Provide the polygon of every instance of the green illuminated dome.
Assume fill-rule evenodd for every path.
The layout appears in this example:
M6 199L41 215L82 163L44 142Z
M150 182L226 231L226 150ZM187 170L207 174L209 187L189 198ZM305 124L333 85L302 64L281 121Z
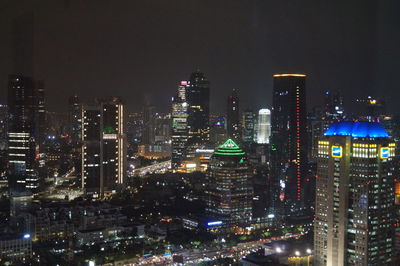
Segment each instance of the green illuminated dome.
M215 155L234 156L241 156L245 155L245 153L233 140L229 139L214 152Z
M247 165L247 159L246 154L232 139L228 139L225 143L218 147L211 158L211 163L210 161L211 168L220 167L242 167Z

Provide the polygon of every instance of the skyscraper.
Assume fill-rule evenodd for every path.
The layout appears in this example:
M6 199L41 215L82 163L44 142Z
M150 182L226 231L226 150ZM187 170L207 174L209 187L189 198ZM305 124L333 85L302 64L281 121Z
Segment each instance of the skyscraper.
M81 174L82 178L82 188L86 189L86 194L100 196L101 178L101 168L102 164L101 159L101 142L100 138L101 126L101 113L100 109L98 105L84 105L82 108L82 162L82 170Z
M227 129L228 137L236 140L240 140L241 131L240 129L239 108L239 98L236 89L232 89L232 93L227 99Z
M344 111L343 100L343 96L338 92L326 91L324 97L324 109L323 107L324 112L323 116L330 120L340 120L344 119L345 116Z
M257 143L260 144L267 144L270 142L271 128L271 111L268 109L260 109L258 114L257 133Z
M245 153L233 140L229 139L216 150L212 156L210 166L207 172L206 207L207 215L211 218L221 221L228 228L244 225L251 220L252 214L252 205L253 191L251 183L249 179L252 177L252 171L248 163Z
M44 81L40 80L35 82L35 102L36 107L35 114L35 134L36 142L40 149L41 151L43 146L43 145L46 135L46 115L45 94L45 88Z
M70 97L69 100L69 131L70 136L73 143L76 144L80 143L82 135L82 106L80 101L78 95L74 94L76 95Z
M324 94L324 102L322 108L320 109L315 108L312 118L313 119L309 119L309 129L310 139L309 144L311 159L316 158L318 153L318 140L329 127L332 123L345 119L346 117L344 110L343 101L344 103L343 96L339 92L325 91Z
M209 120L209 111L210 93L209 82L203 73L199 72L195 72L190 76L190 81L187 87L186 93L186 97L188 104L188 125L189 133L188 146L189 144L192 148L205 146L203 145L208 142L210 137L209 134L210 129Z
M251 109L245 109L247 110L243 111L242 117L243 123L242 121L243 129L242 138L244 143L247 145L253 142L254 142L255 130L256 121L256 117L254 113Z
M100 100L96 106L84 106L82 113L82 143L82 186L86 191L87 194L96 197L103 197L115 191L124 181L126 174L126 141L124 119L124 105L120 98L114 97L113 98Z
M209 140L210 145L213 145L213 147L218 146L222 144L226 141L227 137L226 124L226 119L223 117L217 117L217 118L210 121L210 142Z
M188 110L188 105L186 101L186 87L188 83L187 81L181 81L178 91L177 95L172 99L172 134L171 133L172 144L171 151L172 149L171 160L171 166L173 170L179 167L183 159L184 159L186 143L188 138L188 134L187 119L188 115L187 108Z
M392 256L393 212L394 196L393 185L393 158L395 154L395 143L390 139L388 134L379 123L367 122L337 122L330 126L318 143L318 168L316 188L316 200L314 232L315 265L391 265Z
M8 181L11 194L28 192L32 191L35 192L39 185L39 180L36 169L35 160L35 151L36 145L35 136L35 116L37 108L36 102L35 87L33 79L28 77L17 75L10 75L8 87L8 106L9 110L8 129Z
M285 208L287 213L294 213L301 209L303 204L303 183L307 175L307 156L306 107L306 96L305 83L306 75L300 74L276 74L274 77L273 100L272 123L271 125L272 133L271 141L273 153L271 154L272 174L275 181L275 187L284 181L284 194L280 196L284 198ZM273 193L276 195L274 201L278 200L278 193Z

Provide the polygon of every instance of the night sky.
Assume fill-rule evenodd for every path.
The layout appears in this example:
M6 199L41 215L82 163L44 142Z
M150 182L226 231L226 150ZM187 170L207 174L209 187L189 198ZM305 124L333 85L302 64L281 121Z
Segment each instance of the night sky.
M283 72L298 72L308 74L307 85L309 107L319 102L324 89L341 90L348 105L352 97L369 94L387 98L392 111L399 112L400 77L400 0L375 1L361 0L340 1L302 0L196 0L125 0L72 0L68 1L56 0L0 0L0 102L6 102L7 77L13 70L12 43L12 21L22 14L33 10L35 15L34 34L34 55L35 77L46 81L48 111L67 111L67 97L77 92L86 102L96 97L115 95L123 97L131 111L139 111L146 101L155 105L162 111L168 111L171 98L175 93L179 81L187 79L195 69L205 72L211 83L211 108L213 112L225 112L226 96L236 87L242 100L241 107L269 107L271 103L272 74Z

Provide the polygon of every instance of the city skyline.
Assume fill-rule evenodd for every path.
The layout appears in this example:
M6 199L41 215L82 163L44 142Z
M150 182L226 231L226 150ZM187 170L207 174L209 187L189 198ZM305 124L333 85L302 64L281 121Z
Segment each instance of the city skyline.
M6 265L254 265L321 266L400 265L400 110L397 71L400 67L399 1L353 0L348 2L240 0L150 0L146 1L116 0L0 0L0 150L0 263Z

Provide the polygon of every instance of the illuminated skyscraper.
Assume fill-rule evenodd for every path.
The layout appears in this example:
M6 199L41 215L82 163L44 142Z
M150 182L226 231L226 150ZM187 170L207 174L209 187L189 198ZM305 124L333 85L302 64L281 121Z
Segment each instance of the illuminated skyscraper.
M256 117L253 111L249 109L247 109L243 112L242 116L242 120L243 128L242 138L243 142L247 145L253 142L254 142L255 132L256 131L255 126L257 124L256 121Z
M240 129L239 108L239 98L236 89L232 89L232 93L229 97L228 95L227 104L227 129L228 137L236 140L240 140L241 131Z
M284 182L284 194L276 193L279 187L273 188L275 197L274 201L278 200L278 195L280 195L280 200L284 199L286 213L295 213L303 207L303 184L306 179L308 171L307 166L307 137L306 126L307 120L305 79L307 75L299 74L275 74L274 79L273 99L272 122L271 126L272 132L271 143L272 145L271 152L272 175L275 180L274 185L278 187L280 183Z
M95 105L84 105L82 108L82 188L86 189L86 194L100 194L101 165L101 158L100 154L101 150L100 135L101 130L100 126L101 114L99 106Z
M40 151L42 150L44 142L46 135L46 115L45 94L45 88L44 81L40 80L35 82L35 106L36 104L35 113L35 133L36 143L39 147Z
M393 216L394 192L393 159L395 155L395 143L390 139L388 134L379 123L367 122L337 122L330 126L318 143L318 166L316 188L316 199L314 233L315 265L391 265L392 258Z
M214 152L211 159L210 167L207 172L206 207L206 212L209 217L223 222L223 224L229 228L244 225L251 220L252 214L252 207L253 189L249 179L252 177L252 171L249 165L244 151L233 141L229 139Z
M114 97L109 99L100 100L98 104L93 106L84 106L82 113L82 186L86 191L87 194L96 197L103 197L108 194L113 193L124 181L126 174L126 143L124 119L124 105L119 98Z
M326 91L324 97L324 112L323 116L327 119L332 121L333 120L343 120L345 116L344 111L343 100L343 96L338 92Z
M188 105L186 101L186 87L188 83L187 81L181 81L178 91L177 96L173 97L172 104L172 137L171 135L172 144L171 151L172 149L171 160L171 166L173 170L179 167L183 159L184 159L186 143L188 138L188 134L187 119L188 115L187 108L188 110Z
M201 147L208 142L210 137L209 133L210 129L209 120L209 111L210 93L209 82L203 73L199 72L195 72L190 76L190 81L187 87L186 92L186 97L188 104L188 123L189 135L188 144L192 147Z
M215 120L214 118L211 122L210 131L210 142L214 147L222 144L226 141L227 137L226 124L226 119L223 117L219 117Z
M9 110L8 129L8 180L11 193L22 193L34 191L39 187L39 180L35 163L36 144L35 137L35 116L37 108L34 80L31 78L19 75L10 75L8 87L8 106Z
M257 143L260 144L267 144L271 141L269 140L271 133L271 111L268 109L260 109L258 114L257 133Z

